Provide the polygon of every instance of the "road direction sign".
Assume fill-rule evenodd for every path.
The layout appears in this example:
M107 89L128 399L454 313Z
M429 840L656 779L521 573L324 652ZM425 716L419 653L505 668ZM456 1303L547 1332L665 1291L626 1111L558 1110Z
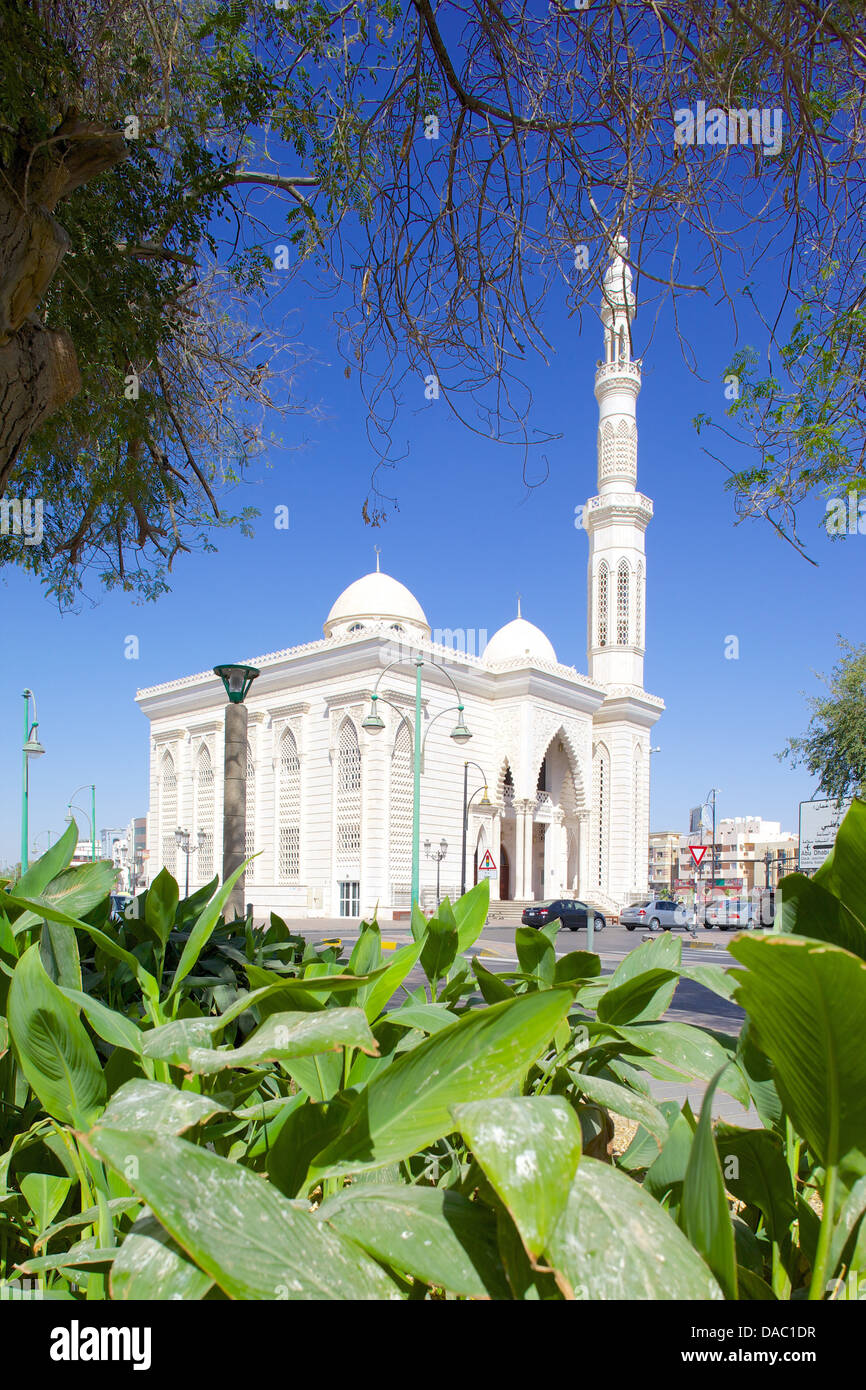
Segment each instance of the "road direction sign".
M852 798L848 797L839 802L835 799L811 800L800 803L799 839L799 870L811 870L819 868L833 848L839 826L851 804Z

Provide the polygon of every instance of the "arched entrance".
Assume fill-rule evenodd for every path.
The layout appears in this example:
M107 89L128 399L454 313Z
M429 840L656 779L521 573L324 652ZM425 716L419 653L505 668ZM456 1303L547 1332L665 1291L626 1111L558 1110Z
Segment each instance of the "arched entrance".
M510 866L508 853L504 845L500 845L500 899L504 901L509 900L511 896L510 889Z

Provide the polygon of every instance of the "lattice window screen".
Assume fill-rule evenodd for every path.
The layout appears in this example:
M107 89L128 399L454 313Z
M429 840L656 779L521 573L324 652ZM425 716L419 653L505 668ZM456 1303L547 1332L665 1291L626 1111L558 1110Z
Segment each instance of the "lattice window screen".
M635 614L635 643L640 647L644 646L643 629L643 605L644 573L643 564L639 562L636 579Z
M389 815L389 868L393 894L394 885L402 888L411 881L411 839L413 796L413 774L411 737L406 724L402 722L396 738L391 761Z
M597 645L601 647L606 646L608 641L608 603L609 575L607 563L602 561L597 574Z
M296 742L292 730L286 729L281 737L280 748L279 824L279 875L281 879L297 879L300 874L300 762Z
M245 859L254 853L256 846L256 767L251 747L248 742L247 747L246 805L245 826ZM250 883L255 877L256 862L252 861L245 871L245 880Z
M340 876L350 873L358 874L360 870L361 759L357 733L351 721L347 719L342 725L339 736L337 778L337 871Z
M629 584L630 576L628 564L623 560L618 567L617 578L617 644L622 645L628 644L629 638Z
M177 784L174 760L171 754L167 752L163 756L160 775L160 840L162 856L162 864L172 875L176 876L177 847L175 840L175 831L177 827Z
M202 831L205 837L194 861L197 865L199 879L204 883L213 876L214 848L214 776L210 752L206 746L202 746L197 757L195 787L196 811L194 821L194 829L196 833Z
M594 865L596 886L602 890L606 890L608 872L609 817L610 785L610 761L606 748L602 745L596 749L593 761L593 803L595 819Z

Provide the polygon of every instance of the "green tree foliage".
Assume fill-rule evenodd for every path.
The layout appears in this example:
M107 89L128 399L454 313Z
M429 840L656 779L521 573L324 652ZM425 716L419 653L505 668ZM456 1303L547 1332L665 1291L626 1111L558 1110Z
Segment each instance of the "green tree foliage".
M807 767L810 773L820 779L819 788L828 797L840 798L853 794L862 796L866 787L866 644L856 646L840 637L838 643L842 656L829 677L822 677L828 687L829 695L808 697L807 702L812 712L807 731L803 736L789 739L785 750L778 756Z

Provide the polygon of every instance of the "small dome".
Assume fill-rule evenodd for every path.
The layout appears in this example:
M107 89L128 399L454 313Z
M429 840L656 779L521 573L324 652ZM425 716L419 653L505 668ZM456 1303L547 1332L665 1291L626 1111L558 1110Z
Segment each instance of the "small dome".
M407 587L390 576L377 570L366 575L351 584L342 592L333 605L324 624L325 637L329 637L363 629L365 623L386 622L399 631L405 622L409 631L421 629L424 636L430 636L430 628L421 605Z
M483 653L483 660L488 663L496 663L522 658L528 658L527 665L536 659L557 663L555 651L548 637L536 626L519 616L500 628L489 641Z

